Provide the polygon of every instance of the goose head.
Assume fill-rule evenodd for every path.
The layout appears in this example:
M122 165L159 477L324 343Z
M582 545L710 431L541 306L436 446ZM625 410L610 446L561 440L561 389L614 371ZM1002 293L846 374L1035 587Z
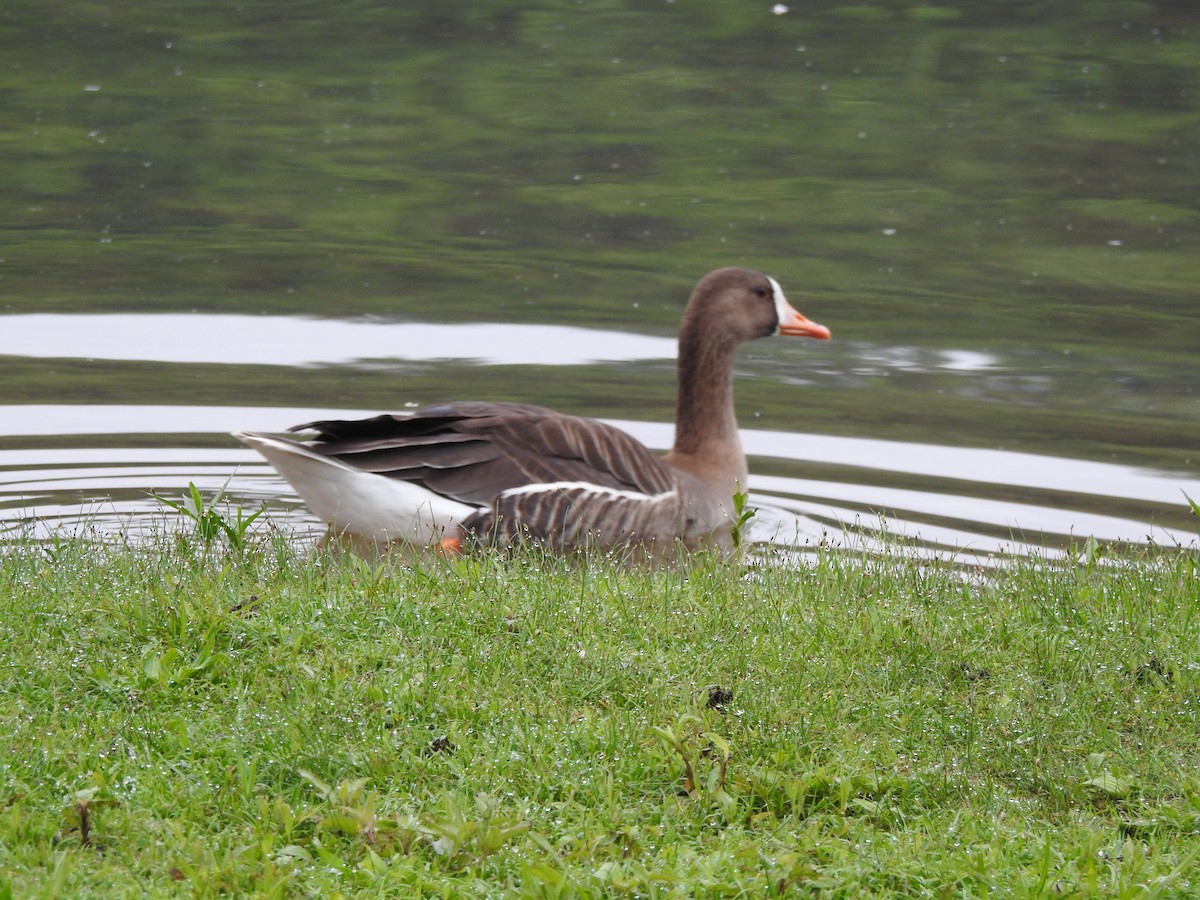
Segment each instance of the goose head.
M777 334L826 340L830 338L829 329L805 318L788 302L780 285L774 278L749 269L730 267L712 271L698 283L692 294L686 309L681 327L681 340L693 336L710 345L728 345Z
M789 304L778 282L764 274L743 268L722 268L709 273L696 286L685 310L679 334L675 442L667 461L696 475L706 483L714 496L728 498L737 485L746 483L747 467L740 440L733 399L733 380L736 348L743 342L776 334L829 340L830 330L805 318Z

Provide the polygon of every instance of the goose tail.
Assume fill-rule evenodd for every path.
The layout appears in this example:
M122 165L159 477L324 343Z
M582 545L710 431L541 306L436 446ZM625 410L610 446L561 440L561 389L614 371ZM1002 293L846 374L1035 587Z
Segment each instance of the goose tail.
M262 455L303 499L311 512L329 523L332 534L355 536L379 545L398 541L425 546L459 538L462 520L477 511L476 507L441 496L417 484L357 469L338 459L322 455L301 443L261 433L238 431L233 436Z

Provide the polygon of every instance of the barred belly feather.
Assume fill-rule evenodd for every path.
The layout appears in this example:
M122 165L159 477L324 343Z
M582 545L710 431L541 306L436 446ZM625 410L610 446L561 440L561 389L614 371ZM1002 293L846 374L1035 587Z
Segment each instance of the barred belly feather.
M588 546L614 546L653 543L656 535L677 533L682 507L678 490L651 495L581 482L557 482L522 486L503 491L490 509L480 511L464 521L463 527L481 541L506 545L522 540L532 540L564 551Z

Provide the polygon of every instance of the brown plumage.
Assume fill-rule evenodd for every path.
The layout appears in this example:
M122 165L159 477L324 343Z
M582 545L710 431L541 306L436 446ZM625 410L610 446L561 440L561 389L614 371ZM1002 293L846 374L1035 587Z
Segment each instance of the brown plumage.
M731 268L712 271L694 289L680 328L675 443L668 455L658 456L624 432L600 422L516 403L458 402L426 406L409 415L383 415L363 420L312 422L291 430L315 430L315 439L302 443L247 432L236 435L264 455L335 532L377 543L399 540L421 544L460 540L505 545L529 538L558 549L643 545L658 553L670 553L678 540L690 548L707 543L728 546L733 493L745 487L747 472L733 407L732 384L735 350L744 341L777 333L828 339L829 330L806 320L787 303L776 281L751 270Z

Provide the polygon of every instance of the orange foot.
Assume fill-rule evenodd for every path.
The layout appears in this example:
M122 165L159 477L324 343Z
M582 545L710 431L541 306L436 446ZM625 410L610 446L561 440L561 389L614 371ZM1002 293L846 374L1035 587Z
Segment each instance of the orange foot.
M439 542L436 548L436 554L447 557L454 557L461 554L463 549L461 537L448 537Z

